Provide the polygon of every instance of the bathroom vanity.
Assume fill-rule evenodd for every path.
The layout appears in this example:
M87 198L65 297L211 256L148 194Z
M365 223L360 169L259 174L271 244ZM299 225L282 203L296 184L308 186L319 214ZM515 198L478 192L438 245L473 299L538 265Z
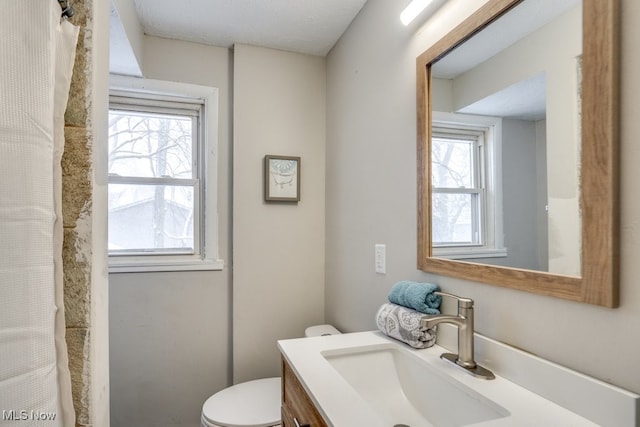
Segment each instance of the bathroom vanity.
M304 388L284 357L283 356L282 362L282 419L283 427L296 427L311 426L326 427L327 425Z
M283 369L282 418L285 427L347 426L364 425L371 427L408 426L461 426L466 425L489 426L539 426L543 425L632 427L638 425L639 396L476 334L477 360L497 374L495 379L489 380L474 377L439 357L446 349L437 345L428 349L416 350L379 332L363 332L339 335L278 341Z

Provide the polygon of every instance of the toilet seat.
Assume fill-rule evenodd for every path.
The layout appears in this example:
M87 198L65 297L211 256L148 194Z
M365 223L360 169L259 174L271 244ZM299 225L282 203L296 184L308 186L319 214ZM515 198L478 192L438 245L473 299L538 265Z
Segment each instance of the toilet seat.
M204 403L202 411L202 422L204 426L229 427L270 427L279 425L281 421L281 377L274 377L241 383L225 389L213 395Z

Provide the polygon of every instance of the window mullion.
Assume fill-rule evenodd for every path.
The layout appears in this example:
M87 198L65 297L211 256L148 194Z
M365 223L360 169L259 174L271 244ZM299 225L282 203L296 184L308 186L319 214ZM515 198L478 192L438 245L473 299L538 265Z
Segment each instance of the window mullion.
M112 184L124 184L147 185L158 185L181 186L193 186L199 181L196 179L170 178L171 177L135 177L115 175L110 174L107 181Z
M437 187L433 187L432 190L433 193L454 194L479 194L482 190L478 188L455 188Z

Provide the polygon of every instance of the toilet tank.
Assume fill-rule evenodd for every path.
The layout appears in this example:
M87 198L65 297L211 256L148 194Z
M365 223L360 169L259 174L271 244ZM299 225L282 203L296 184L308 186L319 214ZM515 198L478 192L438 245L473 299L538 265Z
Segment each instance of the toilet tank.
M306 328L305 333L305 337L312 337L319 336L332 335L341 334L341 332L337 330L334 326L327 324L321 325L316 325Z

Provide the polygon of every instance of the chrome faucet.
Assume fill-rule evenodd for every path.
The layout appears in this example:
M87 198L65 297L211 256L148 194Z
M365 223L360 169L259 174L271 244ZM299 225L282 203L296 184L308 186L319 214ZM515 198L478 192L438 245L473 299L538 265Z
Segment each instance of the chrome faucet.
M458 315L441 315L425 316L422 321L421 327L432 329L437 325L441 323L450 323L458 326L458 354L448 353L443 353L440 357L464 369L469 373L475 376L487 379L495 379L494 374L490 371L477 364L474 359L474 312L473 308L474 302L472 299L459 297L445 292L436 291L435 294L445 297L451 298L456 300L458 304Z

